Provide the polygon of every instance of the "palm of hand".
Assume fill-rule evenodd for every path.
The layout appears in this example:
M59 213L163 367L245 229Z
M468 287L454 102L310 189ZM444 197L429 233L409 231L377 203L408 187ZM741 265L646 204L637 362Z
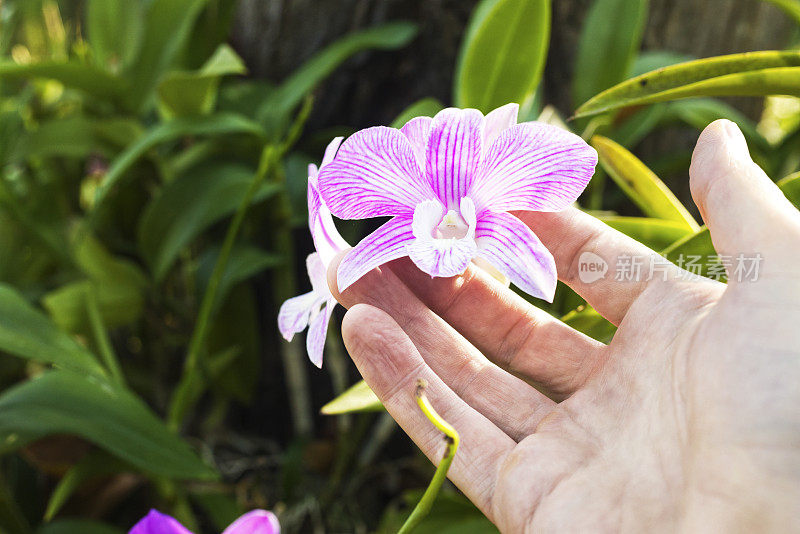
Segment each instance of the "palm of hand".
M619 328L610 346L600 345L533 308L474 267L460 278L431 280L403 260L370 274L338 298L350 308L343 327L346 344L364 377L402 427L435 463L442 452L438 434L413 407L411 384L419 375L430 382L429 395L439 411L462 434L462 444L449 476L504 532L668 531L719 528L730 530L785 530L796 517L800 471L800 402L797 318L798 283L789 273L795 260L790 245L800 243L798 215L778 193L761 191L772 186L756 166L719 148L741 142L717 122L702 138L692 168L693 192L720 254L758 251L764 255L762 279L724 285L704 279L686 279L685 272L672 267L666 279L621 284L609 279L584 285L575 274L580 253L588 249L612 261L617 254L651 257L653 253L576 211L520 215L553 251L561 278ZM780 240L764 230L766 212L784 231ZM728 209L749 204L750 215L723 210Z

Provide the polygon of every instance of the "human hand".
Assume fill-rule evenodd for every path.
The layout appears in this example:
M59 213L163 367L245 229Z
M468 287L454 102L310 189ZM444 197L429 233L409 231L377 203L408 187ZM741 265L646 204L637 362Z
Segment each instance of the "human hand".
M433 279L417 270L406 257L373 271L341 294L336 291L336 260L329 270L332 291L348 310L342 326L344 341L361 374L398 423L432 461L439 463L444 446L441 435L417 408L413 393L417 377L428 380L428 395L438 412L460 432L462 442L448 476L503 532L791 531L800 529L800 282L795 266L800 262L800 215L764 173L750 160L744 138L733 123L717 120L702 133L690 169L692 193L720 255L761 254L758 280L730 281L729 285L692 277L671 263L664 278L619 282L611 276L586 284L578 277L578 259L584 251L593 251L612 265L618 256L643 257L645 266L656 253L574 208L557 213L518 213L555 256L559 277L619 328L609 346L594 341L533 306L473 265L462 277Z

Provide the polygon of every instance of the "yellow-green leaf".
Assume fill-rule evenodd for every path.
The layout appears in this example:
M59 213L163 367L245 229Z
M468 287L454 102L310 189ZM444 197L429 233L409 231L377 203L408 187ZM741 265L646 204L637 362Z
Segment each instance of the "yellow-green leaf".
M380 411L384 409L380 401L363 379L321 408L321 413L328 415L336 415L355 412L361 412Z
M578 108L576 117L589 116L628 106L668 101L683 98L701 96L755 96L779 94L799 95L800 89L800 51L764 51L721 56L691 61L662 68L627 80L595 96Z
M591 139L591 143L598 152L599 160L603 167L629 198L639 206L647 216L673 221L680 223L689 231L697 231L699 226L692 216L662 181L642 162L626 149L610 139L600 136L595 136Z
M613 228L621 232L655 250L660 250L693 233L683 222L645 217L628 217L612 215L599 215L598 218Z
M477 108L485 113L510 102L524 103L534 93L540 81L546 58L550 29L550 0L483 0L474 11L462 45L456 71L454 97L456 106Z
M786 177L777 182L778 187L782 190L786 197L800 210L800 172L796 172Z

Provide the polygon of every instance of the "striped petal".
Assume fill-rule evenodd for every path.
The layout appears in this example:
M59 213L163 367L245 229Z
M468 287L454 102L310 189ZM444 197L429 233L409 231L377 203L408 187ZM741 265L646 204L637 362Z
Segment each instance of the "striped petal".
M482 141L483 150L487 150L501 133L507 129L517 124L519 105L516 103L509 103L494 110L487 114L484 121Z
M323 264L328 265L337 253L349 247L348 243L339 234L329 210L323 201L314 181L309 177L308 190L308 200L309 228L315 245L315 249L319 254Z
M321 164L322 167L332 162L344 138L340 136L341 137L335 137L327 146Z
M441 111L433 118L427 146L426 172L435 193L448 210L458 208L460 200L468 193L481 163L483 115L478 111L473 109L448 108Z
M306 339L306 347L309 358L314 365L319 368L322 368L323 355L330 317L336 305L337 301L333 298L329 298L321 309L313 310L311 316L309 323L309 328Z
M556 268L554 258L529 227L513 215L506 213L484 213L477 221L475 239L478 249L477 255L485 259L510 279L517 287L535 297L552 302L557 282Z
M278 327L282 335L287 341L291 341L294 335L302 331L308 326L311 313L314 308L323 300L318 293L313 291L288 299L281 305L278 316Z
M411 215L415 206L420 202L435 198L430 186L424 177L410 141L399 130L385 127L373 127L355 133L342 144L333 161L320 169L318 178L319 190L325 203L333 214L343 219L355 219L384 216Z
M131 528L128 534L193 534L183 526L175 519L170 516L161 513L156 510L152 509L147 515Z
M366 237L351 250L345 256L339 266L337 274L339 291L343 291L353 283L373 269L392 260L408 255L407 246L414 238L412 231L412 217L395 217Z
M475 239L476 220L475 207L472 201L468 197L461 200L460 207L460 213L467 225L468 229L466 235L461 238L433 238L433 230L442 218L444 210L438 203L431 202L420 205L415 211L413 225L414 240L408 248L408 255L418 268L433 277L448 277L462 274L476 254L477 250Z
M500 133L485 155L483 166L474 183L469 195L475 200L479 213L489 209L494 212L518 210L541 211L560 211L575 201L585 188L594 172L597 161L597 152L578 136L557 127L542 123L531 122L516 125Z
M432 119L429 117L417 117L408 121L400 130L410 141L416 157L421 169L424 169L426 164L426 154L428 139L430 134Z
M226 528L222 534L280 534L280 526L277 517L271 512L263 510L254 510L243 515Z

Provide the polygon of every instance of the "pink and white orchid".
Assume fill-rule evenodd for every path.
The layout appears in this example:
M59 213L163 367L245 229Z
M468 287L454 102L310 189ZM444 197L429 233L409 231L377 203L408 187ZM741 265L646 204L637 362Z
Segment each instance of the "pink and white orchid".
M560 211L575 201L589 182L597 162L597 153L578 136L556 127L536 122L517 124L518 105L510 103L484 116L477 110L449 108L432 117L417 117L400 128L374 127L357 132L344 141L332 161L319 169L318 184L322 198L335 216L345 219L393 217L349 251L338 268L338 286L342 291L372 269L397 258L408 256L420 269L435 278L461 275L473 259L485 259L525 292L552 302L556 284L555 259L530 229L509 211Z
M318 171L316 165L310 164L308 179L308 199L309 225L316 251L308 256L306 262L308 275L312 285L312 291L285 301L280 309L278 319L279 330L287 341L291 341L294 335L309 327L306 342L307 351L310 359L317 367L321 367L326 336L330 317L336 304L327 284L327 267L337 253L349 247L336 229L330 212L320 196L317 183ZM327 146L321 166L323 168L332 161L342 141L342 137L337 137Z
M254 510L241 516L224 530L223 534L280 534L280 527L277 517L271 512L263 510ZM135 525L130 529L129 534L193 534L171 516L159 512L153 509Z

